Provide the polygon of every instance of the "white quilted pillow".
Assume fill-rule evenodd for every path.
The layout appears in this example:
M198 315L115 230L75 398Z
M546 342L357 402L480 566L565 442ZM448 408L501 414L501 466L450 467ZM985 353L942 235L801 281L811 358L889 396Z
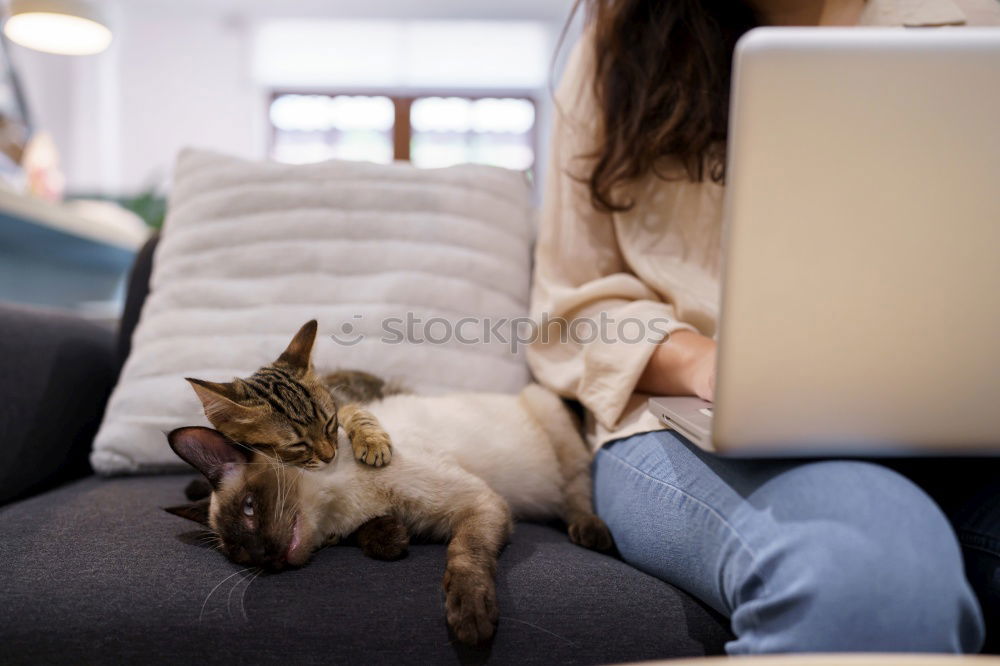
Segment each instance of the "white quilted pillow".
M168 448L164 433L185 424L208 424L185 376L220 381L246 375L277 357L303 323L315 317L320 325L313 361L319 370L347 367L364 369L424 391L473 390L516 392L530 378L524 359L503 340L465 344L453 338L442 343L391 342L404 325L384 321L411 315L424 322L413 328L417 340L427 333L436 341L461 318L515 318L527 315L533 226L529 188L523 174L492 167L469 165L425 171L404 164L384 165L337 161L298 166L251 162L191 149L178 157L168 216L154 259L151 288L134 336L131 354L112 395L92 452L92 466L102 474L155 472L186 468ZM483 335L471 324L462 329L464 339ZM440 318L426 330L427 320Z

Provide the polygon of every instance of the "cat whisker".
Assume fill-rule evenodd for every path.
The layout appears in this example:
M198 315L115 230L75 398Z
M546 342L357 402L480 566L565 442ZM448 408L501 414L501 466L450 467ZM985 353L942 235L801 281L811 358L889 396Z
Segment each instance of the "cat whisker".
M282 507L284 510L285 501L288 495L292 492L293 487L298 485L291 482L288 482L286 490L285 495L282 500ZM298 503L297 497L292 508L293 513L298 510ZM304 472L303 468L297 468L298 470L299 480ZM285 516L284 512L282 512L279 516Z
M254 448L244 443L236 441L238 442L233 442L235 445L243 449L252 454L258 453L265 458L270 459L270 457L264 452Z
M248 617L245 606L246 594L251 584L265 571L259 567L258 568L245 587L241 596L240 602L241 612L245 621L248 621Z
M287 514L283 513L279 513L279 519L288 519L293 520L299 508L299 499L296 495L292 503L290 512ZM304 469L298 467L298 476L300 480L305 471ZM289 483L289 493L293 484ZM284 498L282 501L282 507L284 510Z
M252 454L258 454L266 460L263 462L253 462L249 461L243 464L247 465L256 464L266 464L275 465L275 464L284 466L284 462L276 455L270 455L266 452L262 450L254 448L244 443L236 441L230 440L237 446Z
M286 501L289 495L292 492L294 484L290 480L286 478L284 491L281 497L281 507L278 513L279 517L285 517L285 507ZM301 467L296 467L300 478L304 471ZM297 503L293 510L297 510ZM283 468L287 470L287 467Z
M211 597L220 586L233 577L250 570L252 568L248 567L227 576L214 587L211 590L203 602L199 615L199 623L202 619L206 605Z
M226 609L230 619L232 619L231 602L233 594L238 587L244 582L247 582L247 588L252 580L256 572L260 570L258 566L250 569L247 575L241 577L232 587L227 597Z
M279 471L277 467L272 467L277 482L279 502L277 515L280 516L282 515L284 504L284 495L282 492L282 475Z
M198 541L203 545L210 546L217 549L221 548L222 544L221 540L219 536L213 533L209 533L198 537Z

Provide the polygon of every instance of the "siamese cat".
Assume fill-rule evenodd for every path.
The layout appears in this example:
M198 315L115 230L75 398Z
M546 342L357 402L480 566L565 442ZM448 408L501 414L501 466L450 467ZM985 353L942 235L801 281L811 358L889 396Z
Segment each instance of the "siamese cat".
M604 551L613 545L607 526L592 512L590 455L571 414L558 396L538 385L527 386L519 395L470 393L441 396L423 396L374 390L375 377L354 373L373 400L362 405L356 386L346 397L352 401L339 409L329 392L312 407L298 405L300 420L315 413L314 424L337 416L341 428L335 433L326 428L312 446L325 464L287 465L279 452L289 446L276 446L255 431L249 418L240 421L241 437L202 427L179 428L167 435L172 450L202 473L213 489L209 500L170 511L204 522L219 538L224 554L237 563L273 569L304 565L316 550L356 532L366 554L396 556L405 546L405 534L415 534L449 541L444 582L447 622L459 640L473 645L492 637L498 617L494 580L498 554L510 535L513 519L564 519L573 543ZM311 393L312 371L309 361L316 322L309 322L291 343L298 349L282 380L301 382L302 387L283 389L303 401ZM357 452L391 445L391 464L377 467ZM359 462L335 454L340 445L352 447ZM233 423L217 407L213 425ZM288 419L286 411L257 394L273 411ZM291 428L307 425L289 418Z

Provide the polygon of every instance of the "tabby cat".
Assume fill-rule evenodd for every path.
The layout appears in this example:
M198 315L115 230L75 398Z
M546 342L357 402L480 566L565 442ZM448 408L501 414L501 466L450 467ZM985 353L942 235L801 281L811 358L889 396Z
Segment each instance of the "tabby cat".
M358 403L399 390L370 375L356 371L335 373L324 377L315 375L311 363L311 354L317 331L317 321L313 320L302 326L283 353L270 365L262 367L249 377L222 383L186 378L201 401L207 418L215 428L229 438L269 454L286 463L313 469L331 461L336 454L338 424L352 433L350 440L355 457L366 464L377 467L390 463L392 452L391 443L371 417Z
M603 550L613 545L607 527L591 510L590 456L571 414L556 395L535 384L516 395L467 393L443 396L385 395L373 388L374 400L363 406L354 401L349 418L341 407L340 443L351 443L359 460L357 439L393 443L392 463L380 469L330 454L328 464L306 468L272 464L268 454L288 449L287 444L275 447L245 419L238 437L203 427L183 427L168 434L169 444L178 455L204 474L212 486L211 500L172 511L201 521L218 535L224 553L239 564L278 568L304 565L316 549L359 531L359 540L398 546L397 520L411 533L448 540L445 582L447 622L459 640L472 645L492 637L498 617L494 579L498 554L510 535L513 518L542 519L560 517L568 524L570 540L583 546ZM295 381L312 382L308 356L312 347L294 344L298 368L306 368ZM322 420L336 412L328 395L301 411ZM332 431L324 429L330 449L337 451Z

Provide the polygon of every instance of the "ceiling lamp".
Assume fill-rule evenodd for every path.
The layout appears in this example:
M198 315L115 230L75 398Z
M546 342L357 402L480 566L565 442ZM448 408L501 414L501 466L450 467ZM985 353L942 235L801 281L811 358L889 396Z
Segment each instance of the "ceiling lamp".
M86 55L98 53L106 49L112 40L112 34L103 15L95 3L84 0L10 0L10 15L4 24L4 33L11 41L25 47L49 53L68 55Z

